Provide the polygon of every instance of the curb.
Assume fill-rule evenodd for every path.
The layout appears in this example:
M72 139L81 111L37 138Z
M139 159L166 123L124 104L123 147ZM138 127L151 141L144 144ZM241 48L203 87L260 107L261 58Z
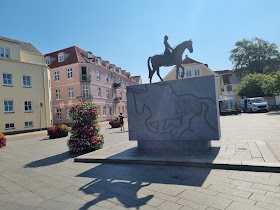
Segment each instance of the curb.
M254 165L250 165L245 163L240 165L239 164L235 164L219 163L217 160L216 163L196 162L190 162L192 161L187 162L173 161L159 161L149 160L117 159L113 159L91 158L82 158L76 157L78 158L74 158L74 162L91 163L104 163L125 164L141 164L150 165L171 166L177 166L194 167L205 168L218 169L233 170L248 171L269 172L280 172L280 164L278 163L262 163L264 162L256 163L255 161Z

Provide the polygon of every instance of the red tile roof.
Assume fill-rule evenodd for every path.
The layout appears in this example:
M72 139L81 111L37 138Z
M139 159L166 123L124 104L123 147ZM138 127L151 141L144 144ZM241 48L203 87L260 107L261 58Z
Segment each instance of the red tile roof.
M233 71L231 70L218 70L220 71L215 71L215 73L220 74L223 80L224 84L230 84L230 79L228 78L232 77L233 73Z
M50 56L51 57L55 59L49 66L51 69L75 63L89 63L94 65L105 70L112 72L119 76L124 78L129 79L127 76L117 72L116 71L114 72L103 65L99 65L94 62L93 60L89 59L81 53L86 53L89 51L86 51L76 46L72 46L72 47L67 48L44 55L44 57ZM63 62L58 62L58 54L60 53L63 52L70 55L68 56L70 57L66 58ZM102 57L96 56L92 54L92 57L95 58L100 58ZM102 64L103 63L106 62L105 60L101 59ZM118 67L116 66L116 68L120 68Z
M182 64L188 64L195 63L202 64L202 63L197 61L193 59L192 59L186 55L186 57L182 62Z

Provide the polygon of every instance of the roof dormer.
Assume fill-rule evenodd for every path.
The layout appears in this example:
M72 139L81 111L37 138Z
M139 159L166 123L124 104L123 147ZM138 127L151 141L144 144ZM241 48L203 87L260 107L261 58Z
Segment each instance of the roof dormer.
M105 61L105 65L107 69L108 68L109 70L110 63L107 61Z
M88 59L92 59L93 58L92 53L88 51L87 53L87 57Z
M102 65L102 62L101 57L97 57L97 61L98 65Z
M50 65L51 63L50 56L46 56L45 59L45 63L46 65Z
M65 59L65 53L64 52L60 52L58 55L58 62L63 62Z

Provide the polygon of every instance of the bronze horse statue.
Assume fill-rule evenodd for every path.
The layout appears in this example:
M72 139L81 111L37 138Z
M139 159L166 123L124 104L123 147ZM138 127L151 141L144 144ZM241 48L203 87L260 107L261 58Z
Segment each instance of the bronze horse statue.
M164 66L168 67L169 66L176 65L176 77L178 80L178 71L180 67L183 68L182 63L181 65L182 59L182 55L187 47L191 54L193 52L192 41L190 40L186 41L185 41L175 47L170 56L165 54L155 55L151 57L148 58L148 65L150 82L151 84L153 75L157 70L157 74L161 80L162 82L163 80L159 73L159 67ZM153 70L151 70L150 63L151 60ZM184 77L184 73L183 71L183 75Z

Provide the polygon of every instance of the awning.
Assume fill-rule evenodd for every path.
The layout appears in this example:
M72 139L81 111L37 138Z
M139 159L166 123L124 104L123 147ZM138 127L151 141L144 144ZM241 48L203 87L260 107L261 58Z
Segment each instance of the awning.
M234 100L234 98L228 96L222 95L221 94L218 98L218 101L225 101L230 100Z

